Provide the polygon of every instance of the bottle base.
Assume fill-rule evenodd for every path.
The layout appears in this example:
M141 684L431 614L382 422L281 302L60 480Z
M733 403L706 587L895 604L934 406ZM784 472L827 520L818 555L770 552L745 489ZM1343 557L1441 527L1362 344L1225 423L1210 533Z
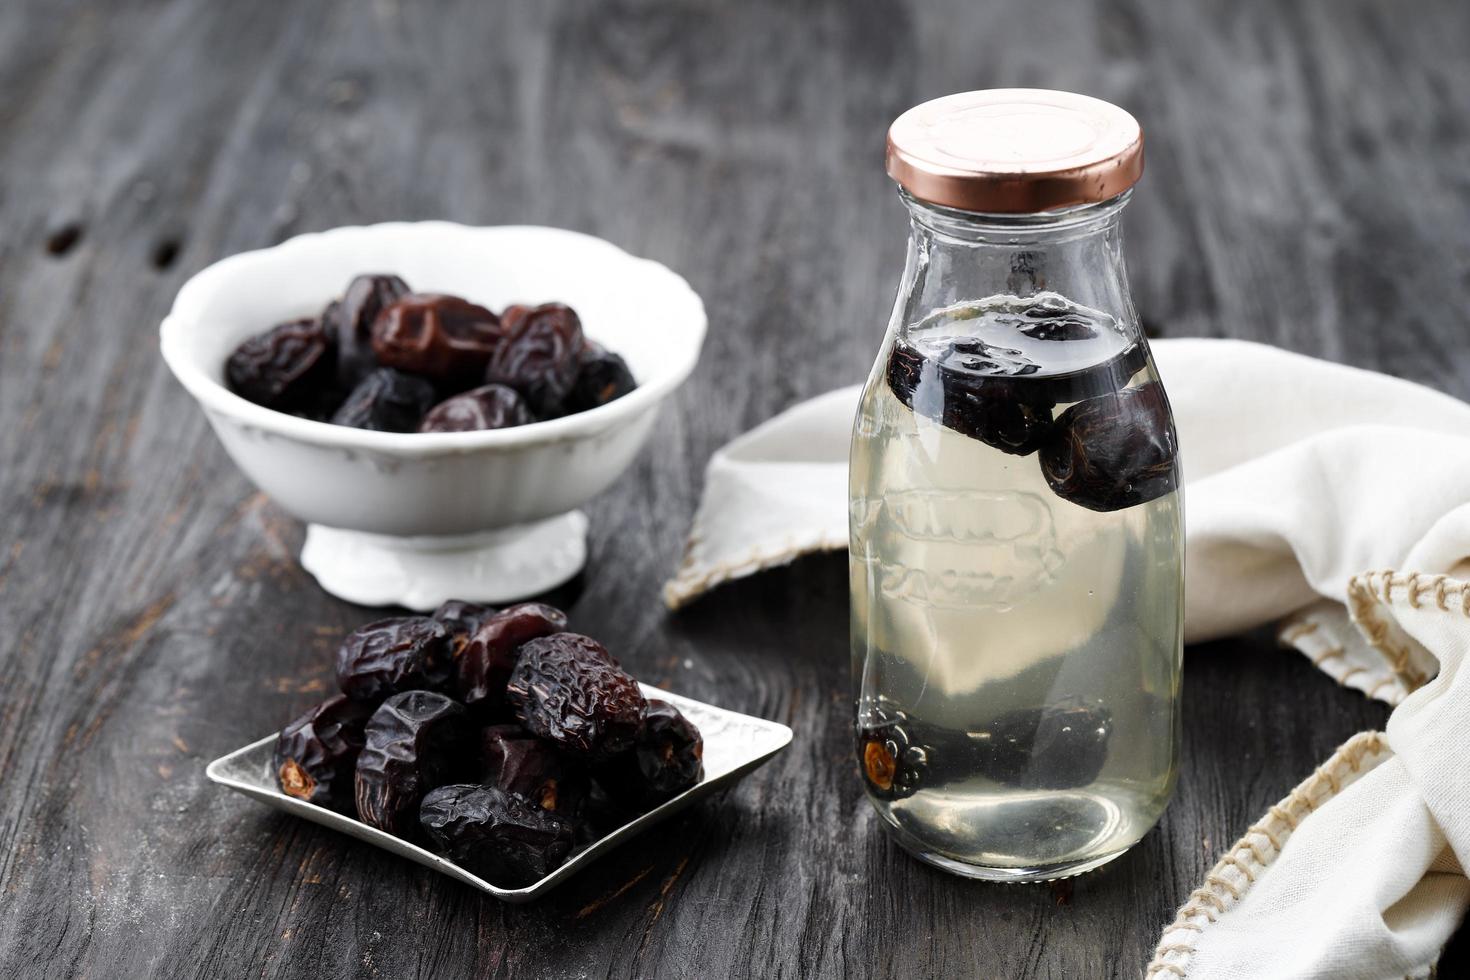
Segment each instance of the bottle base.
M925 863L956 875L976 880L1000 883L1039 883L1077 876L1107 864L1131 849L1131 845L1100 855L1078 860L1031 867L994 867L971 864L915 846L898 834L891 835L907 853Z

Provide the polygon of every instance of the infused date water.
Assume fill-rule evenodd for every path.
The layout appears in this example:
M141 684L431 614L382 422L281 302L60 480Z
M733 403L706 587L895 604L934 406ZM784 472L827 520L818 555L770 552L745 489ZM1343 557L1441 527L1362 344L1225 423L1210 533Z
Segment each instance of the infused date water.
M883 821L904 847L929 862L974 877L1020 881L1079 873L1121 854L1156 822L1171 795L1176 771L1182 596L1182 518L1175 433L1169 407L1127 296L1117 238L1118 196L1051 214L1010 217L931 204L905 194L914 219L909 261L888 335L866 387L854 429L850 465L850 570L856 751L866 790Z

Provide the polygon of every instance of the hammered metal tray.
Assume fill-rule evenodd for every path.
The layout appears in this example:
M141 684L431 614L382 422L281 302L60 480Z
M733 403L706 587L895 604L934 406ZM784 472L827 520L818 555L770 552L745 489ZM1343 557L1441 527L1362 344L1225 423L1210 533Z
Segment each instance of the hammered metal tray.
M676 706L700 731L703 736L705 777L701 783L572 855L561 867L532 885L517 889L500 888L479 878L445 858L344 815L280 793L270 770L276 734L270 735L211 762L205 771L208 779L277 808L363 840L453 878L507 902L520 903L536 899L609 850L712 793L729 786L770 759L792 740L792 730L783 725L734 712L640 684L645 696L665 700Z

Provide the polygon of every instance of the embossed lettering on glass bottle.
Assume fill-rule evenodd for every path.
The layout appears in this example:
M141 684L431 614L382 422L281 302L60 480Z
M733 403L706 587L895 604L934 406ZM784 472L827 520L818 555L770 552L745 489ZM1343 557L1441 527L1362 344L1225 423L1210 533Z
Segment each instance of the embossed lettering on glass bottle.
M909 110L889 130L888 167L912 216L908 258L887 334L866 386L853 434L850 474L850 572L857 753L866 788L881 818L905 848L932 863L969 876L1021 881L1079 873L1121 854L1158 821L1176 780L1182 599L1182 507L1175 431L1168 403L1130 300L1120 248L1119 217L1142 170L1142 134L1131 115L1104 102L1061 92L996 90L951 96Z

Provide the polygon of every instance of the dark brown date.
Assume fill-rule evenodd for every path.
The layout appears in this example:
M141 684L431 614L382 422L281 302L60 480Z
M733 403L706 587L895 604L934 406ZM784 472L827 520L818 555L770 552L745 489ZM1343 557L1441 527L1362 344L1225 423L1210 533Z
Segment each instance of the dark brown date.
M225 364L226 381L232 391L252 402L274 409L286 411L309 405L321 388L332 386L335 355L331 338L318 321L308 318L284 323L246 340L231 353Z
M974 755L974 769L998 783L1030 789L1065 789L1085 786L1096 779L1106 761L1111 730L1111 714L1099 700L1072 697L1041 708L1021 709L1003 714L978 729L967 733L967 742Z
M533 602L511 606L487 618L472 636L466 646L454 660L453 692L462 702L482 716L493 716L504 712L507 683L516 664L518 649L528 641L565 631L568 622L565 613L549 605Z
M378 366L372 347L371 333L374 322L382 310L410 292L407 282L395 275L381 274L362 274L353 279L341 299L330 303L322 316L323 326L334 338L337 350L337 380L343 391L353 388Z
M357 758L364 744L364 725L373 712L372 706L337 694L312 708L286 726L278 735L274 751L273 768L282 793L330 809L355 815L354 780Z
M373 702L404 691L443 688L449 679L451 668L451 637L448 629L434 619L420 616L386 618L367 624L350 634L339 647L336 657L336 677L342 692L355 700Z
M632 747L640 730L646 703L638 686L599 642L578 634L560 633L524 642L505 692L518 719L532 734L549 739L576 757L600 762Z
M857 736L859 759L869 788L875 797L887 800L903 799L914 794L923 784L928 774L930 749L919 741L907 714L882 697L868 704L859 714Z
M428 378L445 390L461 390L476 383L484 373L491 358L501 346L505 335L498 317L488 309L458 297L432 294L409 294L397 300L377 317L372 330L372 346L379 363Z
M957 349L965 340L953 340L936 356L930 356L900 338L894 345L887 366L887 380L895 396L918 415L930 418L955 431L1007 453L1022 456L1036 452L1049 436L1054 403L1045 396L1043 386L1013 381L1009 375L975 373L983 368L982 355L969 355ZM950 366L947 362L957 356L964 361L964 369ZM984 361L996 372L1005 370L1008 365ZM1016 377L1029 365L1016 365Z
M510 888L526 887L545 877L567 860L575 841L571 823L519 797L492 786L460 784L443 786L425 795L420 810L420 820L433 848L466 870L495 885Z
M366 824L407 839L419 838L419 805L427 792L464 775L470 731L464 707L441 694L427 691L409 691L387 698L365 725L365 744L358 758L355 775L355 800L359 819Z
M451 657L458 657L476 630L497 611L492 607L468 601L451 599L444 602L433 612L432 617L449 631L451 646Z
M620 356L589 342L580 355L577 376L564 402L567 412L580 412L606 404L636 389L636 382L624 359Z
M489 726L481 732L483 767L481 781L507 792L518 795L545 809L570 818L578 812L587 791L588 775L585 767L569 758L548 742L535 738L515 724Z
M389 368L380 368L368 374L349 394L329 420L334 424L370 430L393 432L412 432L438 397L433 385L424 379Z
M452 397L438 404L425 415L418 427L419 432L453 432L498 429L528 424L536 420L519 393L513 389L500 384L489 384Z
M564 411L563 404L577 377L580 356L585 344L580 320L574 310L560 303L551 303L531 308L511 307L504 325L506 339L490 361L485 376L486 383L507 385L521 393L536 416L544 418L557 416Z
M672 705L662 700L647 700L643 726L633 749L610 760L597 774L598 782L612 797L633 810L642 812L666 802L699 782L703 776L702 756L703 744L699 730Z
M1175 490L1178 484L1177 440L1162 385L1152 382L1077 402L1057 417L1052 438L1039 454L1042 472L1052 490L1060 497L1093 511L1115 511L1149 501Z

